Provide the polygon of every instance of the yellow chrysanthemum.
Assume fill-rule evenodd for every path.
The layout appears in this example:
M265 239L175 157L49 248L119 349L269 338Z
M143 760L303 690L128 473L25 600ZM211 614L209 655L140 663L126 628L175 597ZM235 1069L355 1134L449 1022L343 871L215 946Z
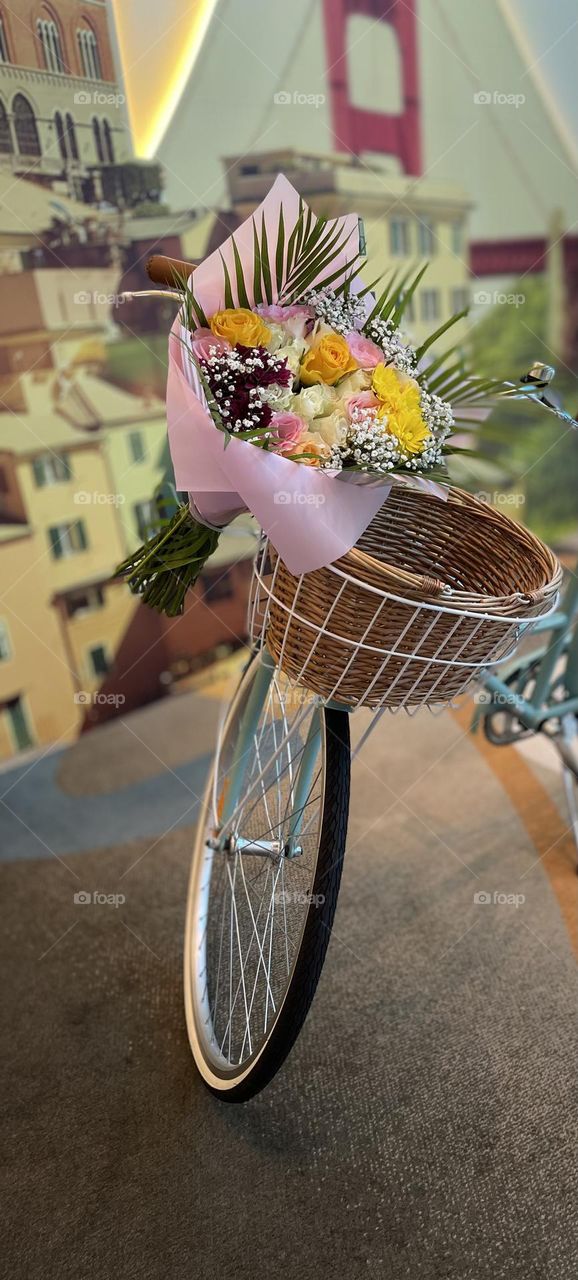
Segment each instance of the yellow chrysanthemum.
M422 451L429 432L421 414L419 385L413 380L391 367L381 364L376 367L372 380L372 388L380 402L378 416L382 419L386 419L387 431L398 440L402 448L409 454L418 454Z
M412 408L406 407L393 414L388 415L387 428L388 432L397 439L403 450L411 456L422 452L429 433L426 425L418 408Z

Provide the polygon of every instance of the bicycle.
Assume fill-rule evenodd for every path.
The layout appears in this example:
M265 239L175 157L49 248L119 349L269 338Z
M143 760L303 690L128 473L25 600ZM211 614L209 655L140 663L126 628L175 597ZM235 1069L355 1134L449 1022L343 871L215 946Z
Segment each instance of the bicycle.
M545 635L546 639L542 645L515 659L502 668L499 675L487 673L481 678L481 690L476 699L477 704L472 723L474 732L482 723L485 736L493 746L511 745L540 733L547 736L559 754L572 833L578 853L578 561L569 576L559 609L533 626L533 636ZM555 372L550 366L534 365L533 371L540 389L542 403L570 426L577 427L576 420L547 398L546 392Z
M282 606L273 589L280 561L272 566L268 542L263 535L256 555L250 604L250 633L253 651L220 729L215 755L200 810L188 892L184 950L185 1009L189 1039L196 1065L206 1086L222 1100L237 1103L249 1099L269 1083L293 1047L311 1005L325 959L336 908L345 851L350 792L350 712L341 682L359 650L371 651L371 617L331 692L323 696L310 692L301 678L303 667L287 676L284 651L295 607L285 605L287 624L276 658L265 641L271 603ZM378 614L387 599L403 604L408 616L400 635L409 637L407 645L370 653L376 674L368 685L368 694L391 662L391 685L406 689L396 704L412 710L429 703L432 692L452 667L456 696L482 663L465 659L465 647L488 619L493 628L492 652L513 652L519 638L519 618L465 610L459 614L447 598L425 605L429 648L421 657L411 639L417 608L414 603L370 585ZM357 748L361 748L387 703L387 692ZM155 279L171 283L171 270L162 265L155 268ZM332 605L311 649L328 633ZM335 597L338 601L347 584L347 573L336 569L342 582ZM456 657L449 663L444 647L451 639Z

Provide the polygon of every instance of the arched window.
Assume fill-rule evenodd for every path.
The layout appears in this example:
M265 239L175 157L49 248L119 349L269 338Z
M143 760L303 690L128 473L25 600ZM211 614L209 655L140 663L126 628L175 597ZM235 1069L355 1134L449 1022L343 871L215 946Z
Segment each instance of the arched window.
M20 93L15 96L13 103L13 116L17 147L19 153L28 156L38 156L42 155L35 114L30 102Z
M60 33L56 24L53 19L38 19L36 26L37 36L40 42L45 69L52 72L59 73L64 72L65 68Z
M55 127L60 155L65 161L68 157L67 144L62 116L61 116L60 112L56 112L54 118Z
M4 104L0 102L0 154L13 154L14 147L10 124Z
M100 163L104 163L104 154L100 126L98 119L95 116L92 121L92 128L97 158Z
M66 130L66 134L68 146L68 152L71 158L75 160L79 160L79 154L74 121L70 113L67 113L65 118Z
M115 160L114 147L113 143L111 127L107 119L105 119L102 125L103 133L104 153L105 159L108 163L113 164Z
M81 65L84 76L89 79L102 79L102 68L97 37L90 27L86 26L77 30L77 36Z
M11 62L4 20L2 16L0 16L0 63L6 63Z

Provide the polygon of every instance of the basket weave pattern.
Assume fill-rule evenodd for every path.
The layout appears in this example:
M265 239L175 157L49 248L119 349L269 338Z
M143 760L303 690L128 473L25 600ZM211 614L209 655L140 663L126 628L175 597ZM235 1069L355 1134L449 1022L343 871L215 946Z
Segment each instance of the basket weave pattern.
M272 547L268 547L272 577L256 570L256 594L253 604L253 639L264 641L288 677L327 699L374 708L444 704L465 690L480 669L504 658L514 649L521 628L554 606L562 574L554 554L525 528L466 493L452 488L446 500L395 485L390 496L354 548L332 565L298 576L291 574Z

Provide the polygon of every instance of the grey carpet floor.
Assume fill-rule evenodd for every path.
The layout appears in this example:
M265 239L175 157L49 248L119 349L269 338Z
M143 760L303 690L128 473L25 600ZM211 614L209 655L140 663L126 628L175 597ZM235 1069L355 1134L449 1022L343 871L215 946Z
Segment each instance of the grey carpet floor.
M447 718L426 723L432 763L414 785L411 728L397 724L379 731L367 763L357 763L349 849L333 939L313 1009L290 1060L268 1090L244 1107L226 1107L206 1093L192 1068L182 1016L181 937L191 830L176 830L154 843L142 839L92 854L6 864L0 870L6 927L0 956L6 987L5 1076L4 1272L12 1280L237 1280L382 1277L436 1280L574 1280L578 1272L576 1175L578 1162L576 973L556 903L516 815L471 744ZM125 894L123 906L74 906L73 894L82 889ZM524 893L521 907L476 906L474 891Z

